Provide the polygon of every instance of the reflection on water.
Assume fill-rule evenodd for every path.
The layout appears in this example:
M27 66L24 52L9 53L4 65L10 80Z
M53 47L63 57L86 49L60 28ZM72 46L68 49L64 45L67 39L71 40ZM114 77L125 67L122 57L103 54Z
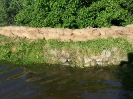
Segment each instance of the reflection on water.
M42 72L33 71L23 67L19 68L13 68L12 66L8 65L2 65L4 66L0 66L0 99L133 99L133 91L124 89L123 84L115 77L117 72L118 72L116 67L96 68L84 68L86 69L75 68L56 66L50 66L46 68L40 68L45 70Z
M36 87L36 85L35 84L26 82L27 77L28 73L25 73L24 68L19 68L17 69L9 70L1 74L0 75L0 99L34 99L34 95L35 96L38 94L35 89ZM3 70L8 68L6 67L10 68L10 66L0 66L0 70Z

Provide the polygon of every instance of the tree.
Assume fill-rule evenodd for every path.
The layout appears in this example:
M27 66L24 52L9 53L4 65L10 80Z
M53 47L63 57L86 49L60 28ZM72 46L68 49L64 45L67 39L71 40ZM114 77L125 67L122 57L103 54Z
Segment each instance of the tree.
M7 0L0 0L0 13L1 11L0 16L0 26L8 25L8 18L7 11L6 7L8 6L7 2L9 1Z
M47 16L50 10L49 8L50 4L49 6L49 1L45 0L33 0L35 1L31 0L24 0L23 9L24 10L19 11L21 12L17 14L15 18L16 24L19 25L29 26L38 27L45 26L45 25L44 23Z
M19 12L22 8L22 0L0 0L0 13L1 11L0 16L0 26L10 25L14 25L15 24L14 17L17 16L15 15L19 13Z
M120 2L116 2L116 0L100 0L96 2L93 2L89 7L85 7L79 10L78 13L79 17L77 19L78 24L80 24L80 28L88 26L96 27L109 26L113 25L122 26L133 23L133 14L132 16L128 10L121 7L120 4L121 4ZM124 1L126 0L122 0ZM80 21L81 20L83 21Z
M10 6L6 9L9 10L7 12L9 20L10 25L16 25L14 18L19 12L20 11L23 9L23 0L10 0L9 5Z
M97 27L108 26L108 27L112 25L122 26L133 23L133 15L132 13L133 9L133 5L132 0L127 1L132 4L129 7L128 3L126 5L127 0L118 0L120 1L112 0L67 0L24 0L23 7L23 9L16 15L15 20L16 24L19 25L29 26L36 27L54 27L73 28L83 28L88 26Z

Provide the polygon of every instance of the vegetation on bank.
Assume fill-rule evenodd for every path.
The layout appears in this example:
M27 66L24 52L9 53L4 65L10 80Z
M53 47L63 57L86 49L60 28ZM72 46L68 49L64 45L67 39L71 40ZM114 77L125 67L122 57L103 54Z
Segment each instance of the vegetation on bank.
M114 25L120 26L124 26L129 24L133 24L133 0L77 0L23 0L0 0L0 26L5 26L14 25L23 26L40 27L44 27L73 28L84 28L89 26L94 27L108 27ZM15 64L18 66L25 66L31 70L32 69L42 71L45 67L49 65L47 57L51 56L47 52L52 49L57 49L60 51L64 49L70 52L73 58L77 59L76 53L80 52L82 54L87 54L88 49L91 49L92 52L89 54L100 54L103 49L107 50L113 47L124 50L127 53L133 53L133 48L132 44L125 39L121 38L113 39L114 38L102 39L92 40L84 42L60 42L56 40L51 40L47 41L43 40L39 40L35 41L26 39L15 38L11 38L0 35L0 64L8 64L6 63ZM118 76L122 81L123 85L126 85L127 88L132 90L133 74L132 64L128 64L128 66L120 69ZM53 61L49 60L51 62L49 66L53 66L57 64L51 65Z
M36 27L50 27L69 28L84 28L89 26L94 27L108 27L114 25L120 26L124 26L128 24L132 24L133 22L133 0L84 0L0 0L0 26L14 25L18 25Z
M126 39L122 38L112 39L114 38L102 39L91 40L84 42L62 42L55 40L47 40L49 41L43 40L35 40L37 41L25 39L19 38L11 38L0 35L0 60L4 62L4 61L15 64L22 65L39 64L44 64L48 62L49 61L51 65L52 64L57 64L59 63L55 63L51 60L47 60L50 56L49 51L52 49L57 49L60 51L62 51L62 49L67 50L76 61L77 55L76 57L77 53L81 54L86 55L87 51L91 49L91 53L89 54L97 54L101 53L102 50L108 50L114 47L118 48L119 50L123 49L122 50L126 51L126 53L132 52L132 44L127 41Z

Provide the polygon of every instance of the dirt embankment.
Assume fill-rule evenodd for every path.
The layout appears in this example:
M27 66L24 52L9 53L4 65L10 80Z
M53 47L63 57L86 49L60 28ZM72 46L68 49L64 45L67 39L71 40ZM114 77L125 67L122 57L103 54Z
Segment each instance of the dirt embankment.
M95 28L89 27L81 29L74 29L74 30L66 28L49 28L51 27L36 28L20 26L12 26L0 27L0 34L3 35L10 37L16 37L32 39L43 39L47 40L52 39L57 39L61 41L66 41L64 42L72 41L76 42L77 41L85 41L94 39L99 38L103 38L114 37L112 38L122 37L131 40L133 40L133 24L123 27L119 26L112 26L109 28L105 27L99 28Z

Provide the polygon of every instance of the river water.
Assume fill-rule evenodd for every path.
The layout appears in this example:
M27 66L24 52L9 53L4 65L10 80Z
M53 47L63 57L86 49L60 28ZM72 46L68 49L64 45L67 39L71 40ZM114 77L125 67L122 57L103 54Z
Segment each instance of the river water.
M75 68L59 66L46 66L46 65L38 67L37 68L33 70L32 67L28 68L19 66L20 67L16 67L11 65L1 65L0 68L0 99L133 99L133 93L132 86L127 87L129 83L123 83L123 79L118 79L117 75L118 76L119 72L118 68L114 66L110 67L100 68L97 67L93 68Z

